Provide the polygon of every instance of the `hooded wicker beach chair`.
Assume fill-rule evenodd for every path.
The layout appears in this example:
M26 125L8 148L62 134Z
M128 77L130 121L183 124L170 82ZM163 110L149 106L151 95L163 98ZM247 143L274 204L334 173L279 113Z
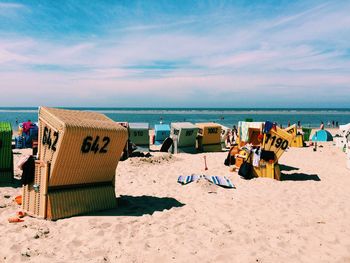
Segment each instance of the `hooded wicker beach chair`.
M10 123L8 122L0 122L0 183L8 183L12 181L13 177L13 164L12 143L12 128Z
M23 209L33 216L54 220L89 212L112 208L116 207L116 202L114 186L115 171L127 138L127 129L100 113L42 107L39 110L39 134L38 159L35 163L35 174L34 179L23 186Z
M270 152L273 157L272 160L268 161L262 157L263 153L261 156L261 159L258 167L252 167L256 177L265 177L280 180L280 168L278 162L279 159L288 147L290 147L292 142L295 137L295 133L290 133L276 126L268 131L269 132L264 133L263 141L261 149L264 151L266 156L268 156Z
M221 125L216 123L195 123L199 130L198 133L198 147L199 151L210 152L215 152L222 151L221 138Z
M170 125L166 124L157 124L154 126L155 136L155 144L157 145L161 145L165 139L169 137L170 135Z
M130 141L136 145L138 151L142 151L149 152L150 145L149 128L149 123L129 123L129 137Z
M177 122L171 124L171 136L173 139L176 146L175 152L182 152L195 153L196 151L196 140L198 131L198 127L193 124L189 122Z

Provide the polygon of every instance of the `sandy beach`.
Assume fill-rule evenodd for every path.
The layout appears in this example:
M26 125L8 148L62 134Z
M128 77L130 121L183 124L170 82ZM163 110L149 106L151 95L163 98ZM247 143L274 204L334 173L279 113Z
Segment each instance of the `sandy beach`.
M314 152L311 147L305 148L290 148L281 158L283 182L265 178L258 178L248 181L241 179L236 172L231 172L223 163L226 153L179 154L175 155L154 153L152 158L132 158L119 163L116 174L116 193L118 200L118 208L111 210L54 221L49 221L28 217L24 217L24 222L9 224L7 219L21 209L13 200L15 196L21 194L21 188L2 187L0 199L0 241L2 245L0 253L0 262L214 262L350 262L350 191L350 173L345 164L345 155L331 143L323 143L323 147ZM202 180L183 186L177 183L177 176L200 174L228 176L235 185L237 189L224 189ZM208 170L204 171L203 155L207 156ZM15 150L16 153L25 153L29 150ZM21 155L15 154L15 163Z

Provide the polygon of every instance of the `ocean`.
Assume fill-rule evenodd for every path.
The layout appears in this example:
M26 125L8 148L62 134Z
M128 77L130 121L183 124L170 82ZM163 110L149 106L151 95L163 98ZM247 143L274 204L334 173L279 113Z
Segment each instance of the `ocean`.
M115 121L138 122L148 122L152 128L153 126L161 121L164 123L179 122L185 121L194 123L201 122L215 122L230 127L237 125L238 121L243 121L248 118L258 121L264 121L268 120L276 122L286 128L289 121L292 125L300 121L302 126L315 128L320 126L322 120L327 128L328 123L332 124L333 121L342 124L350 123L350 108L344 109L285 109L270 109L226 108L211 108L207 109L201 108L85 108L79 108L65 108L79 110L94 111L102 113ZM7 121L11 122L13 129L16 130L18 125L16 122L21 122L29 120L38 121L38 108L30 107L18 107L14 108L8 107L0 107L0 121Z

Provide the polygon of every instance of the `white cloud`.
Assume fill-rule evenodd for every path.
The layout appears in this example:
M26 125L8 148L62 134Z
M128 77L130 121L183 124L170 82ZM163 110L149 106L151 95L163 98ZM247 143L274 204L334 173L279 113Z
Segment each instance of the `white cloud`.
M328 3L317 7L287 16L256 21L243 26L218 23L218 31L212 30L205 34L187 30L187 26L193 23L199 23L197 19L163 25L153 25L126 27L122 36L115 31L102 38L91 38L64 44L51 39L12 37L0 38L0 78L7 97L15 97L18 91L32 96L34 105L41 100L47 100L51 103L62 103L66 95L68 104L73 102L67 97L74 97L80 104L98 97L102 104L117 101L119 96L151 97L156 94L170 100L185 100L195 96L209 96L227 99L226 94L249 94L256 97L262 90L266 94L277 94L286 100L294 96L328 96L327 89L332 87L332 96L341 96L350 85L350 59L346 52L350 37L348 26L350 21L345 4ZM178 62L180 66L164 70L151 68L155 61ZM0 101L7 102L6 97L1 97ZM156 31L161 28L170 30ZM170 29L177 26L176 30Z

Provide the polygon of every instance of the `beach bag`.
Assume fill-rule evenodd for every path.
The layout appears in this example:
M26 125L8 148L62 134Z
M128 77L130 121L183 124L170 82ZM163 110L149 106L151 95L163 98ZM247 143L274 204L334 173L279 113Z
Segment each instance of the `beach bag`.
M253 168L252 164L247 162L246 160L240 167L240 168L238 172L239 175L245 179L249 180L253 178L254 178L253 173Z
M254 178L253 172L253 168L252 164L248 162L249 159L251 155L251 153L250 153L247 158L245 162L240 166L238 173L242 178L249 180L253 178Z
M235 157L231 155L231 153L229 152L227 157L224 162L224 165L227 166L234 165L236 160L235 161Z
M233 165L236 163L236 160L234 155L238 153L238 147L236 146L232 146L228 154L226 159L224 161L224 165L228 166Z
M31 156L30 156L25 163L23 163L22 167L23 171L21 179L22 180L22 184L25 185L31 184L34 182L35 174L35 157Z

